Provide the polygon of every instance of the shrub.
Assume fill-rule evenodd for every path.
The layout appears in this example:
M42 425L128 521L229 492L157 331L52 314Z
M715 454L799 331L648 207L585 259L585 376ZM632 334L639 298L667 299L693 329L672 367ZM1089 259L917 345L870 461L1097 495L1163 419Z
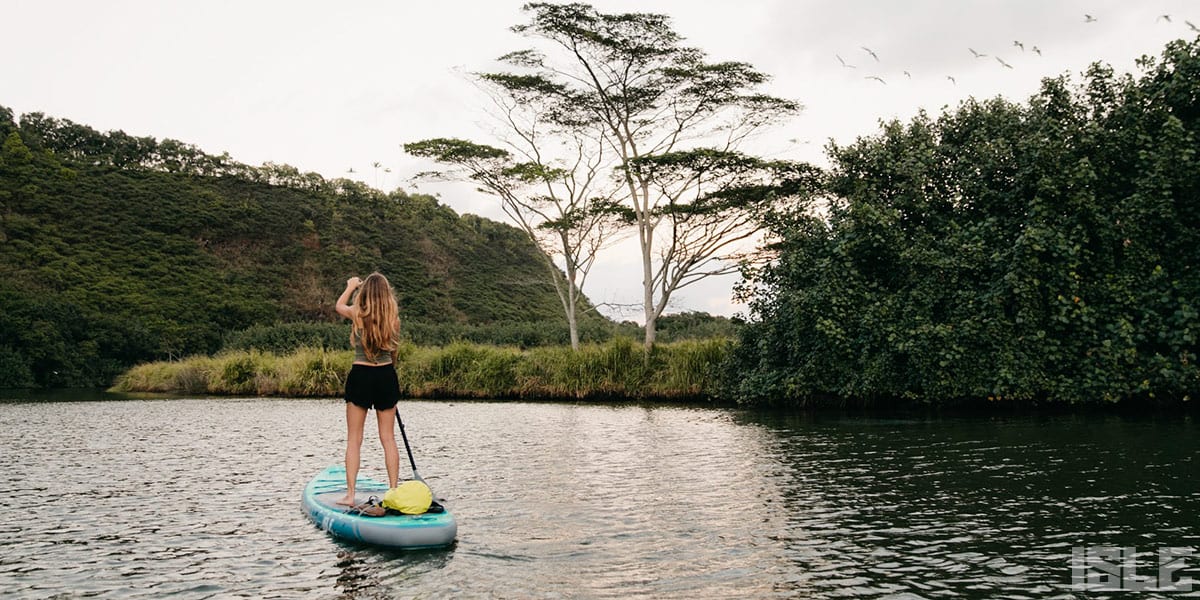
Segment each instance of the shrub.
M397 369L402 393L414 397L532 398L627 398L632 399L703 398L709 395L715 372L727 354L728 342L724 339L661 344L648 356L634 339L620 337L603 344L586 344L577 352L565 346L528 349L457 342L443 347L419 347L403 343L398 352ZM113 390L246 395L340 396L354 354L350 350L332 351L321 348L302 348L282 356L255 351L223 353L215 357L193 357L183 361L148 363L134 367L120 377Z

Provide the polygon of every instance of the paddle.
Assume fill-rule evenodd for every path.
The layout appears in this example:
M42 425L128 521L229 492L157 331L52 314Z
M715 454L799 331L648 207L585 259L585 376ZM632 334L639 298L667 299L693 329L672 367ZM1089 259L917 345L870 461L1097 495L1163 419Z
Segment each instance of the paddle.
M423 479L418 472L405 431L404 426L399 414L399 410L397 410L395 414L402 436L406 450L414 476L414 479L428 485Z

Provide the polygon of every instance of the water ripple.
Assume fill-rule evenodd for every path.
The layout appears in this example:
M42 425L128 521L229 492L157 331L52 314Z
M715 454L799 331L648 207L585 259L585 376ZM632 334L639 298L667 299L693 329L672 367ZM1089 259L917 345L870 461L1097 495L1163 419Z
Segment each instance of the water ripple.
M1092 545L1132 546L1149 553L1165 547L1200 546L1200 492L1194 467L1200 448L1192 421L1126 420L1107 417L976 419L883 419L769 416L737 411L663 407L409 401L400 405L421 471L460 519L459 541L448 551L394 552L347 544L328 537L306 521L297 506L301 487L318 469L340 461L345 437L341 403L329 400L197 399L193 400L0 404L0 587L7 597L188 598L329 598L485 597L504 598L1042 597L1071 595L1069 561L1073 548ZM371 426L364 447L364 472L383 478L381 456Z

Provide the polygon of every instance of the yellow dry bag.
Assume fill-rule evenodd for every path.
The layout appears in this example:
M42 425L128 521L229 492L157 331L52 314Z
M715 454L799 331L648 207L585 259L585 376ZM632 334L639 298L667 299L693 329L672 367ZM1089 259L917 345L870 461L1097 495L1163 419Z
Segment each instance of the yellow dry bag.
M382 505L386 508L393 509L405 514L421 514L426 512L432 504L432 494L430 488L422 482L413 480L405 482L394 488L388 490L383 496Z

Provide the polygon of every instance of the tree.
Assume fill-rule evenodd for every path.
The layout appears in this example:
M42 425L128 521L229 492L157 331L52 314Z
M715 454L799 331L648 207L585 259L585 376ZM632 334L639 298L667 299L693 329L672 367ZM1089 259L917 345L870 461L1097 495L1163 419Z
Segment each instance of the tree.
M1111 68L1094 65L1074 91L1064 78L1045 80L1041 91L1022 106L1004 100L970 101L933 119L923 114L908 123L890 122L876 135L831 150L828 215L774 214L779 258L754 276L753 322L741 330L730 373L732 393L745 402L805 402L829 396L857 401L906 399L933 402L979 399L1074 402L1186 400L1200 392L1200 306L1200 222L1197 141L1200 137L1200 41L1169 43L1161 61L1143 57L1141 78L1115 77Z
M425 173L424 177L470 180L479 185L481 190L498 197L503 211L542 249L546 268L563 308L573 349L579 349L579 314L585 309L583 287L600 250L610 238L619 216L612 198L613 191L596 191L602 147L581 136L570 137L570 131L560 142L573 149L574 161L550 160L540 151L539 123L536 113L529 122L517 119L520 103L509 104L497 96L506 112L511 127L526 144L523 157L506 150L458 139L434 139L405 144L404 149L413 155L430 158L449 167L448 171ZM555 262L555 256L564 261L562 270Z
M651 273L656 295L651 322L661 317L675 291L708 277L733 273L765 257L758 251L739 253L740 247L762 229L767 214L780 208L782 199L808 197L816 187L820 172L811 166L787 161L768 161L732 151L702 148L639 157L626 165L638 181L648 184L649 192L660 199L655 227L665 227L668 231L658 264Z
M528 3L524 8L532 19L512 30L546 46L547 52L534 48L511 53L499 59L519 72L484 74L489 81L537 100L546 121L605 145L618 183L623 186L624 212L635 230L641 253L646 348L655 343L655 323L676 291L707 276L737 271L738 242L747 239L760 228L744 216L753 212L748 194L726 194L727 190L756 177L763 180L752 187L775 193L754 195L755 204L775 199L780 188L764 180L769 175L796 170L750 160L737 152L745 141L763 128L798 113L800 104L756 91L769 77L742 62L706 62L704 52L684 45L665 15L640 13L604 14L585 4ZM724 201L708 201L723 195Z
M14 209L14 205L20 200L22 195L27 195L35 186L29 181L33 168L32 161L33 155L22 139L18 132L14 130L7 135L0 146L0 242L7 241L8 220Z
M483 191L499 198L503 212L545 252L547 272L560 300L568 326L572 348L579 349L578 323L581 312L588 309L583 291L587 277L601 250L615 240L622 222L630 220L628 211L621 208L622 187L607 174L613 162L607 155L607 132L584 114L568 115L555 90L546 87L543 78L507 73L480 73L475 76L478 84L492 102L491 116L499 126L497 137L504 148L455 139L431 139L404 145L408 153L432 159L448 167L445 171L423 173L417 177L466 180L474 182Z

